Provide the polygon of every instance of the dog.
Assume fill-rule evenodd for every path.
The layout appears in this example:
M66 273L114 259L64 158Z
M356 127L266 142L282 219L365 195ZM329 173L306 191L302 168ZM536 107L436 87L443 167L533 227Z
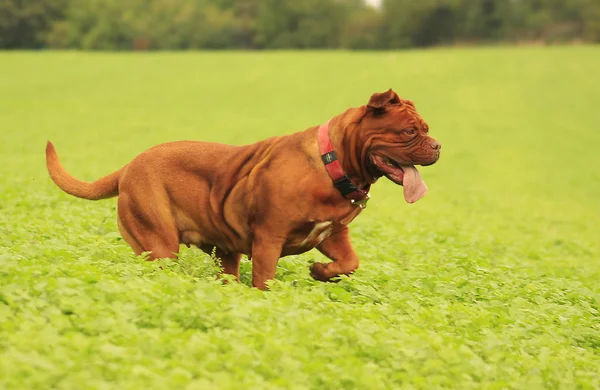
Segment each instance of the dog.
M426 194L427 188L414 165L428 166L439 160L441 144L429 135L428 125L417 112L412 101L402 99L391 89L385 92L373 94L366 105L349 109L321 125L288 135L270 138L253 144L240 146L194 141L164 143L144 151L122 168L92 183L83 182L69 175L62 166L52 143L48 141L46 149L47 170L54 183L65 192L80 198L96 200L118 196L118 227L123 237L136 254L149 253L149 259L176 258L181 244L194 245L220 259L224 272L239 278L240 259L244 253L252 262L252 286L265 290L268 281L274 278L279 257L303 253L315 247L333 262L315 263L310 267L311 276L324 282L340 275L349 275L359 267L359 259L350 241L348 224L367 206L370 186L383 176L403 187L405 200L411 204Z

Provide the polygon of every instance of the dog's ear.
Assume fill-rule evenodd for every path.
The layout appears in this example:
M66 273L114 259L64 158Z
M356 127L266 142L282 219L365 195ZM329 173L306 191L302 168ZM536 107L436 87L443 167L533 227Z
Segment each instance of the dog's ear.
M371 97L367 105L367 109L375 113L383 113L387 105L392 104L400 104L401 101L397 94L391 89L387 91L382 93L374 93Z

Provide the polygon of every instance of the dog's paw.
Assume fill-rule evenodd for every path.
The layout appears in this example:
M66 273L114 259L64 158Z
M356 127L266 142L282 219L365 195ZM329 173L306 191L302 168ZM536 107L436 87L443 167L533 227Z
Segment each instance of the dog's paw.
M326 270L328 266L328 264L320 263L321 262L317 262L313 264L312 264L310 268L310 272L312 277L317 280L322 281L329 281L330 278L326 275Z

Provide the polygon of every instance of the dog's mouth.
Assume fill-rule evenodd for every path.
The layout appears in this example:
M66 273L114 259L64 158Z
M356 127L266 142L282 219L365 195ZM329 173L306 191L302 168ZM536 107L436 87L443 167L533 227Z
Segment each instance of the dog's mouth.
M393 182L404 187L404 195L406 202L411 203L415 202L425 195L428 189L414 165L401 164L389 157L377 154L370 154L370 161L379 172Z

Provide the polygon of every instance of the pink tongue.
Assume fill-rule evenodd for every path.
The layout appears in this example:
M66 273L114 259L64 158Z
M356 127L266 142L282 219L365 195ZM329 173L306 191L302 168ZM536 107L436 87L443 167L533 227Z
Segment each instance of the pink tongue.
M426 194L428 188L422 179L417 169L413 166L402 166L404 173L403 181L404 195L405 201L409 203L414 203Z

